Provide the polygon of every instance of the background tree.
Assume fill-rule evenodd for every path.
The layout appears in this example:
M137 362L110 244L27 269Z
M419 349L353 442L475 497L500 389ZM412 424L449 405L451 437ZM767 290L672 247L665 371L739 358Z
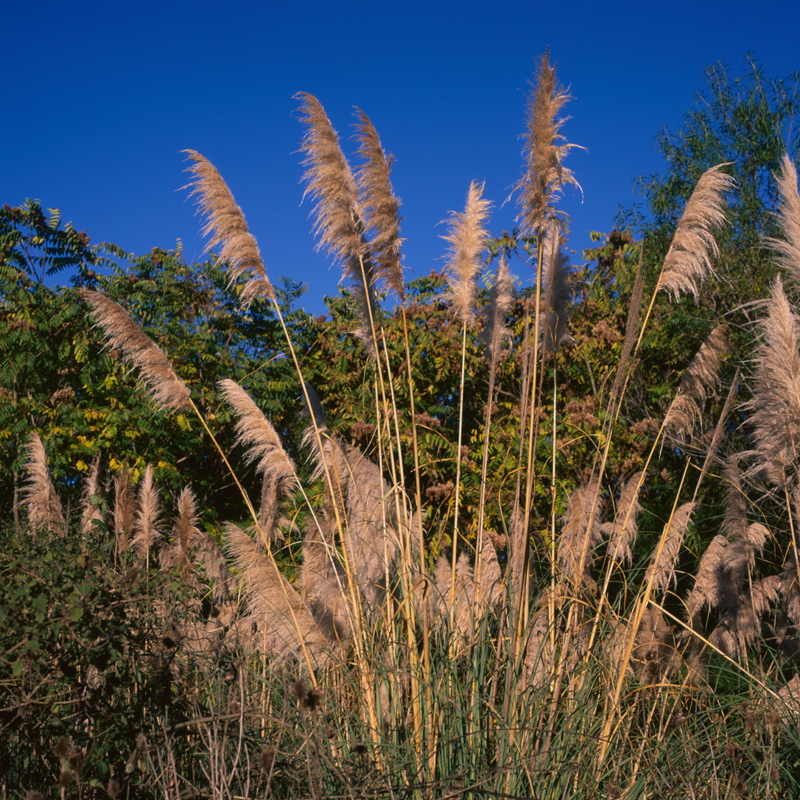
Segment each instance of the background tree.
M29 201L24 207L0 209L0 395L0 446L3 454L0 476L2 513L18 515L21 465L25 459L24 444L30 431L39 431L52 454L51 465L60 491L68 502L76 501L79 490L76 480L98 452L105 453L112 473L126 463L136 477L151 462L159 481L175 493L188 482L208 501L204 506L206 515L241 516L237 496L214 449L195 421L181 414L164 415L138 393L135 380L114 351L108 351L90 323L76 288L83 286L100 289L125 306L147 333L166 351L224 444L233 445L231 414L218 397L217 382L226 377L242 382L286 436L297 430L294 420L300 388L283 355L282 336L270 308L257 301L244 313L237 302L238 286L228 287L223 270L214 260L188 266L179 251L154 250L146 256L133 258L118 247L89 248L87 235L61 225L60 214L54 209L46 219L38 203ZM307 349L313 318L291 307L302 294L303 286L287 282L279 295L299 353ZM46 280L67 269L73 273L73 288L49 286ZM251 474L244 479L257 499L260 490Z

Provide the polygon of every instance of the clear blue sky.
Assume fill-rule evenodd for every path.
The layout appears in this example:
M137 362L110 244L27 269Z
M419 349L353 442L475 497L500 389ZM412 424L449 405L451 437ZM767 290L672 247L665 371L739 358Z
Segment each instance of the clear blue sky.
M745 52L752 50L770 77L783 77L800 68L800 5L796 2L591 2L385 2L268 2L41 2L5 4L3 11L3 123L0 127L0 203L21 204L27 196L57 208L95 242L110 241L138 255L182 241L187 261L201 257L200 223L185 192L183 148L198 149L219 168L244 211L273 282L283 275L309 283L305 307L321 314L323 295L335 293L340 274L325 255L314 252L308 203L301 204L300 128L293 94L303 90L318 96L348 149L353 105L364 109L375 124L386 150L394 154L393 183L403 203L404 262L411 278L443 265L442 219L462 208L471 179L486 181L485 195L496 204L490 228L494 234L512 227L517 207L500 205L522 172L521 135L525 128L525 97L537 58L548 47L573 95L565 135L588 150L572 152L568 163L583 187L585 197L568 193L563 205L573 218L572 246L578 260L592 230L608 231L619 206L635 202L634 178L663 167L652 143L661 125L677 127L703 82L704 65L721 60L737 75Z

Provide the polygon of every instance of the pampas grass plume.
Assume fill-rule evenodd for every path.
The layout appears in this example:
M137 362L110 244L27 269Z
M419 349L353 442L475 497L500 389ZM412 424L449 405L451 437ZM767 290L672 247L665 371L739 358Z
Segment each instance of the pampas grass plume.
M122 467L115 479L114 531L121 551L128 550L129 538L134 529L135 521L135 501L130 479L130 474L126 467Z
M355 109L359 120L357 125L358 153L364 163L357 172L356 180L359 191L359 202L366 235L371 236L370 249L375 275L402 298L404 294L404 286L400 256L401 239L400 234L399 200L393 192L390 177L391 157L387 157L381 144L378 134L368 116L361 109Z
M313 618L309 609L268 556L261 552L255 542L239 527L231 523L226 523L224 531L225 537L242 581L246 588L250 620L257 623L262 643L273 660L280 665L292 657L301 658L304 644L314 667L322 667L331 660L332 656L329 645Z
M443 237L450 245L450 253L447 267L449 291L446 296L463 325L470 326L475 318L475 301L477 294L477 279L482 267L481 254L488 239L488 232L484 227L491 203L482 197L484 185L473 181L470 186L464 211L451 213L449 234Z
M781 174L777 177L777 181L781 200L779 218L780 225L784 238L780 239L771 238L766 241L776 254L775 264L785 269L796 287L800 288L800 196L798 192L797 172L794 163L788 154L783 154Z
M148 464L139 488L139 507L136 513L132 546L139 556L144 560L148 559L149 552L161 535L158 529L160 523L161 505L160 494L153 478L152 466Z
M238 418L235 428L237 444L248 447L246 458L248 462L255 463L258 472L271 480L283 482L286 490L290 490L296 483L295 466L283 448L275 428L245 391L234 381L227 379L218 383L225 400L235 412Z
M490 291L488 306L484 309L485 323L481 336L485 346L485 358L490 363L497 363L500 359L503 346L511 337L506 320L513 302L513 279L504 256L501 256L496 276Z
M712 270L711 259L720 253L714 235L724 224L726 203L724 195L734 186L734 179L720 170L729 164L723 163L709 169L701 175L680 219L664 262L657 289L667 292L677 300L681 293L690 294L697 300L701 284Z
M675 569L681 546L690 522L694 504L690 502L682 505L674 512L664 536L664 545L659 556L658 550L654 551L646 577L647 581L652 577L654 589L666 589L675 578Z
M47 463L47 457L41 438L35 433L31 433L26 447L28 455L26 470L28 474L28 481L25 493L25 498L30 526L33 531L44 529L51 533L63 533L65 522L61 504L52 482Z
M526 161L526 171L516 188L520 191L521 226L524 232L533 236L542 236L548 226L558 215L555 206L564 185L571 185L576 188L580 187L572 172L562 165L564 158L575 145L566 143L560 131L565 119L559 116L564 106L572 97L557 81L555 66L550 64L549 51L540 59L532 92L528 101L528 127L523 154Z
M104 515L98 503L98 498L101 492L99 479L100 465L100 453L95 456L86 479L81 502L82 513L79 528L80 534L84 536L90 534L94 531L95 523L104 523Z
M220 259L229 263L229 279L232 283L242 276L250 276L242 291L240 298L242 305L247 306L257 297L265 297L270 300L275 300L274 290L267 276L255 238L250 233L243 213L216 167L201 154L192 149L185 152L194 163L188 169L194 179L186 188L191 188L190 196L197 196L199 209L206 219L202 235L209 237L206 252L216 245L222 245Z
M569 285L569 259L563 250L564 238L561 226L557 224L551 224L547 229L545 249L545 259L543 265L543 277L546 285L544 301L546 317L542 348L545 353L552 353L558 350L560 344L566 333L568 318L568 310L572 295Z
M683 376L676 395L667 412L664 424L665 430L682 437L690 438L702 419L702 407L709 395L713 390L717 381L721 361L727 350L727 338L728 326L724 323L715 327L703 343Z
M184 410L191 407L190 391L176 374L165 354L144 332L125 309L105 295L86 289L80 289L81 297L90 304L96 324L104 330L107 347L120 349L131 364L136 367L152 399L164 410Z
M299 116L306 129L301 149L305 156L303 163L305 170L303 178L306 185L305 195L309 196L315 204L314 213L314 231L318 238L318 247L326 249L345 265L362 252L362 232L359 218L357 186L350 167L341 149L338 136L319 100L312 95L300 92L295 97L300 101Z
M773 288L768 316L762 325L762 340L757 352L757 367L753 397L749 404L755 447L756 470L778 486L782 486L797 467L798 448L800 443L800 324L784 292L781 280L777 278Z
M601 526L601 533L609 538L608 552L613 561L632 563L632 549L638 534L637 518L643 509L638 499L642 472L633 475L626 483L621 492L614 520Z

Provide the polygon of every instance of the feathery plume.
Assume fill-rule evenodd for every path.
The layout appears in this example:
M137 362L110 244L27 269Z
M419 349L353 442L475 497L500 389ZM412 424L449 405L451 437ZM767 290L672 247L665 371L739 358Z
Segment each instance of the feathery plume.
M800 324L785 295L781 280L777 277L772 293L768 316L762 325L762 340L757 351L757 367L753 397L748 406L751 411L756 462L755 469L776 485L783 486L796 469L798 450L800 446Z
M273 562L241 528L228 522L225 526L225 536L246 591L248 610L245 624L255 622L258 628L258 639L260 644L278 665L292 658L303 659L303 643L312 662L311 667L321 668L333 659L329 644L314 620L309 609Z
M563 603L564 587L555 586L555 590L549 586L537 604L537 609L533 612L533 616L525 652L525 667L534 688L541 688L549 682L554 665L554 651L550 633L553 622L550 610L552 605L554 609L558 609Z
M497 363L500 359L502 349L505 342L509 340L511 335L506 322L506 318L512 304L513 279L507 265L505 257L501 256L495 280L490 291L489 303L484 312L486 322L481 337L485 345L485 358L490 363Z
M306 129L301 149L305 156L303 163L305 170L303 179L306 184L305 195L310 196L315 205L314 212L314 231L318 238L318 247L326 249L345 266L353 259L357 259L362 253L362 241L363 229L359 211L357 186L349 164L342 151L337 134L319 100L308 93L297 93L296 98L300 101L299 116Z
M281 485L271 477L265 475L262 479L260 503L257 518L258 528L267 539L270 546L285 541L284 528L293 523L281 513L280 502L285 493Z
M352 637L351 614L353 613L348 596L343 590L347 582L346 572L334 558L336 552L332 546L335 534L335 522L324 513L322 519L309 520L303 546L303 561L300 571L300 583L302 597L309 605L315 620L329 640L344 644Z
M193 181L186 187L191 189L190 196L198 196L198 208L205 218L203 235L210 237L204 252L221 243L220 259L229 263L229 283L233 283L242 276L250 276L241 293L240 301L243 306L247 306L257 297L265 297L270 300L275 300L274 290L269 280L255 239L248 229L243 212L237 204L230 190L214 165L199 153L193 150L184 150L193 163L187 170L193 177Z
M476 623L482 619L489 605L492 605L500 599L503 589L501 582L502 574L495 546L490 536L485 533L482 539L481 562L480 576L476 581L474 590L475 600L475 608L474 617Z
M616 370L615 378L609 401L609 409L614 409L622 391L626 377L627 366L635 343L637 339L638 324L642 306L644 286L645 286L642 253L642 249L640 248L638 267L629 305L626 327L619 364ZM609 414L609 419L614 420L614 414Z
M555 66L549 63L549 49L539 62L532 93L528 99L528 126L523 153L526 163L526 171L516 188L520 190L521 224L524 233L533 236L542 236L550 222L560 216L555 207L564 185L571 185L576 188L580 187L572 172L562 164L564 158L575 145L566 143L560 129L566 119L558 115L571 97L557 80Z
M798 192L797 170L788 154L784 154L782 161L782 170L777 179L781 200L779 216L780 226L785 239L768 238L767 243L777 255L776 264L785 269L796 286L800 289L800 196Z
M104 515L100 505L100 487L99 482L100 460L99 452L94 459L86 479L81 503L82 513L79 530L81 536L85 536L94 532L96 523L102 524L104 520Z
M693 588L687 600L687 611L689 619L693 620L698 613L705 607L712 609L719 608L725 608L729 603L731 596L735 597L736 593L731 585L729 573L724 569L725 557L729 544L726 538L721 535L717 535L708 546L700 561Z
M364 162L356 174L356 182L359 192L360 209L364 220L365 234L371 235L370 248L375 275L402 298L404 294L404 287L400 254L401 241L400 234L399 200L394 194L390 179L391 157L387 157L382 147L378 134L369 118L361 109L355 109L359 119L357 126L358 153Z
M649 605L644 611L637 632L631 655L631 662L638 667L638 673L652 680L661 673L663 668L675 651L673 631L667 623L661 610ZM631 630L629 626L625 626L623 635L617 642L618 647L630 638Z
M399 551L399 540L394 493L384 479L379 468L356 448L345 445L345 454L347 461L347 522L345 534L348 540L345 545L351 555L355 554L355 572L362 592L369 605L377 606L382 601L386 590L386 572L394 573Z
M444 627L452 616L453 628L450 632L457 649L466 642L471 641L475 626L473 616L475 590L474 571L466 553L462 552L458 557L455 570L455 584L453 588L453 575L451 561L444 555L439 557L434 575L435 595L433 599L440 624ZM451 598L454 605L451 616Z
M700 563L694 586L687 603L690 620L706 606L712 609L732 609L738 604L737 598L748 575L754 568L756 555L761 553L767 540L771 537L770 531L761 523L747 524L747 500L742 490L739 472L739 455L733 455L727 459L724 473L727 485L725 516L721 526L724 536L717 536L708 547Z
M646 576L646 581L653 577L653 589L666 589L675 577L675 568L682 543L690 522L694 504L690 502L680 506L673 515L664 534L664 544L659 558L658 548L653 552Z
M782 721L788 725L796 726L800 724L800 675L796 674L778 691L778 697L777 701L773 701L772 707Z
M731 540L743 539L747 532L747 499L742 489L740 475L739 464L740 458L738 454L733 454L725 460L724 476L726 491L725 514L721 527L724 534Z
M150 550L160 536L158 528L160 524L161 504L160 495L153 478L152 466L148 465L139 488L139 507L136 513L132 546L142 560L146 560Z
M224 380L219 383L226 401L239 417L235 427L237 444L249 447L245 460L257 463L257 470L263 477L258 523L263 534L271 544L284 538L280 528L279 501L297 486L295 466L282 447L279 436L272 425L255 403L239 385L231 380Z
M178 513L175 519L174 531L181 550L188 560L191 552L193 550L200 532L197 526L199 519L197 500L195 495L191 488L186 485L180 493L178 501Z
M761 579L753 583L751 586L748 599L754 613L759 616L764 614L768 610L769 606L777 603L779 595L781 579L781 575L773 575Z
M761 554L766 543L772 536L772 532L764 525L758 522L747 524L747 498L742 489L739 471L739 455L732 455L727 459L724 474L727 483L725 516L722 523L722 530L732 544L731 557L740 561L742 570L748 565L752 571L755 561L755 556Z
M789 547L780 575L781 581L781 594L783 598L783 605L787 615L795 627L800 627L800 567L795 556L794 549Z
M316 394L309 394L320 434L319 440L313 426L308 426L302 442L311 449L316 463L315 478L325 475L324 488L326 507L325 512L331 532L335 529L336 505L343 529L341 533L344 547L360 590L368 604L379 604L385 591L386 570L393 571L399 551L398 526L394 496L377 466L367 458L356 448L338 441L328 433L327 428L318 426L324 417ZM321 438L322 450L318 444Z
M569 576L577 586L588 576L593 560L593 548L603 539L600 521L600 505L601 501L597 479L575 489L569 497L567 509L562 518L562 531L558 543L558 559L565 574ZM579 575L579 569L583 557L583 569Z
M37 433L31 433L27 445L28 461L26 467L28 482L25 492L25 501L28 511L30 527L33 532L45 529L50 533L63 534L65 523L60 501L52 483L47 463L47 459L43 444Z
M639 502L639 483L643 474L639 471L627 481L621 492L614 521L610 523L604 523L601 527L601 534L609 538L608 554L614 561L632 563L632 548L638 534L637 519L643 508Z
M129 539L134 530L135 522L135 502L128 469L124 466L115 478L115 491L114 524L115 534L121 551L128 550Z
M306 184L304 196L310 196L314 204L314 232L318 239L318 249L325 249L342 264L344 274L354 282L353 292L360 325L357 336L364 343L372 357L376 357L372 333L372 324L380 310L375 291L375 265L369 254L358 196L358 187L348 162L341 149L338 137L319 101L308 93L297 93L296 98L300 100L299 117L307 129L300 150L305 154L303 179Z
M742 593L731 602L714 630L709 637L709 641L727 655L745 658L748 647L757 639L761 631L760 617L769 609L770 605L777 602L780 585L780 576L770 576L754 583L749 590Z
M734 186L734 179L720 170L728 163L724 163L710 168L701 175L680 219L664 262L658 284L658 290L668 292L677 301L681 292L690 294L697 300L701 284L712 270L711 259L720 253L713 233L724 225L726 201L723 195Z
M449 289L446 298L453 306L456 314L464 325L471 325L475 318L474 306L477 293L477 279L482 267L480 256L488 238L488 231L484 228L491 202L482 198L484 186L473 181L470 186L464 212L452 212L450 220L450 233L442 238L451 245L447 268Z
M85 289L80 289L81 297L91 305L96 325L104 330L107 348L119 348L128 360L138 371L152 398L162 410L183 410L191 407L190 391L176 374L165 354L141 329L126 310L105 295Z
M337 442L329 432L325 413L315 389L306 382L304 390L309 403L307 410L313 422L305 430L301 443L311 450L316 463L313 478L325 477L323 487L325 503L323 511L330 524L330 530L335 531L337 515L340 520L345 520L346 471L343 453Z
M260 409L244 390L234 381L228 379L220 381L219 386L227 403L231 406L238 418L235 428L237 445L249 446L245 459L251 463L255 462L259 473L281 484L286 491L290 491L296 483L295 466L282 447L279 437L273 426Z
M225 558L217 544L208 532L202 531L194 534L193 545L195 549L195 560L202 565L206 578L213 581L212 598L214 604L220 609L230 606L230 589L232 581Z
M564 236L560 225L553 223L547 227L543 267L543 277L546 285L544 303L546 316L544 324L543 341L542 346L545 353L552 353L558 350L560 344L566 333L568 318L568 309L572 296L568 281L570 269L568 256L563 252Z
M192 490L187 485L181 492L178 499L178 512L173 525L174 541L168 546L163 548L159 555L159 561L162 567L180 567L187 570L192 560L191 554L201 534L197 526L199 518L196 498Z
M664 424L664 429L675 435L689 439L702 420L702 407L716 384L721 360L727 351L726 341L728 326L724 323L714 328L703 343L691 362L682 379L676 394L667 412Z
M772 531L761 523L756 522L747 526L743 541L753 553L761 554L767 541L772 538Z

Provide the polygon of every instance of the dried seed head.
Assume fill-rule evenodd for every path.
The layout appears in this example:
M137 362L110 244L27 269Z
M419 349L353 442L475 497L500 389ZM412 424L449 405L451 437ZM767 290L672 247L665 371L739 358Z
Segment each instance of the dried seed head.
M387 158L373 124L363 111L355 109L360 122L357 126L358 154L365 161L355 176L359 192L359 204L364 221L365 233L371 237L369 247L376 277L402 298L404 294L404 288L400 252L402 241L399 234L399 199L394 195L390 178L391 157Z
M533 236L542 236L550 223L562 216L555 207L565 184L581 189L571 171L562 165L563 159L575 145L566 143L560 130L566 119L559 116L564 106L571 98L569 94L557 80L555 66L550 64L548 50L540 60L532 92L528 101L528 126L523 154L526 161L526 171L516 188L520 193L520 222L524 233Z
M118 348L124 353L126 360L136 368L151 397L159 407L165 410L183 410L191 408L190 392L181 379L177 376L165 354L144 332L125 309L105 295L85 289L80 289L81 297L91 305L96 325L104 330L107 348Z
M569 283L570 268L568 256L563 251L564 239L563 232L560 225L552 224L547 227L543 273L546 288L544 297L545 307L544 333L542 347L545 353L552 353L557 351L567 332L568 312L572 298L572 294Z
M665 430L684 438L690 439L702 419L702 407L715 388L722 358L727 352L727 324L721 324L712 331L703 343L683 376L676 395L668 410L664 424Z
M770 481L780 487L792 479L797 467L798 448L800 448L800 323L784 292L781 280L777 278L774 286L767 319L762 323L762 340L758 348L756 359L757 367L753 398L748 404L753 431L755 463L754 471L758 471Z
M220 259L229 263L229 283L234 283L240 276L251 276L243 288L239 301L246 307L257 297L262 296L274 301L275 295L266 273L255 238L250 233L243 213L216 167L199 153L193 150L185 151L193 163L188 169L194 179L187 188L191 188L190 196L198 196L198 208L205 217L203 235L209 237L206 252L221 243Z
M464 325L471 325L475 318L474 306L477 293L477 280L482 267L481 254L488 239L488 232L484 226L491 202L482 198L484 185L473 181L470 186L464 212L451 212L450 233L443 237L450 245L450 255L447 268L449 288L446 298L451 303L456 314Z
M490 291L489 304L484 311L486 323L481 336L486 348L485 356L489 364L499 362L503 345L512 337L505 320L513 302L513 280L504 256L501 256L495 280ZM417 421L421 420L418 414Z
M800 288L800 196L798 192L797 172L793 162L788 154L783 154L781 175L777 178L781 200L779 220L784 239L768 239L767 242L776 254L776 264L785 269L796 287Z
M321 700L321 696L319 692L306 686L301 677L293 684L293 692L301 708L307 709L312 712L318 707Z
M341 149L338 137L320 102L310 94L299 92L296 96L300 101L300 118L307 128L300 150L305 154L303 179L306 184L305 194L314 201L314 232L318 239L318 248L326 250L342 264L344 275L353 281L353 294L356 300L356 310L360 323L356 335L364 343L372 357L376 357L373 327L380 310L376 294L376 281L384 262L373 260L367 240L357 184L348 162ZM383 276L388 282L397 284L397 276L389 266ZM391 250L393 246L390 235L384 244Z
M675 578L675 568L682 543L690 522L694 504L690 502L682 505L676 510L671 519L664 534L664 544L659 555L658 546L653 553L646 577L648 581L652 576L654 589L666 589Z
M60 501L53 485L47 463L47 458L44 446L38 434L32 433L29 438L27 445L28 459L26 470L28 474L28 480L25 492L25 503L27 507L30 526L33 530L45 529L53 533L63 533L65 523Z
M734 184L733 178L720 170L729 164L723 163L708 169L700 178L684 210L663 265L657 289L671 294L676 301L681 293L691 294L697 300L701 284L712 270L711 260L720 253L714 235L725 222L725 193L731 190Z

